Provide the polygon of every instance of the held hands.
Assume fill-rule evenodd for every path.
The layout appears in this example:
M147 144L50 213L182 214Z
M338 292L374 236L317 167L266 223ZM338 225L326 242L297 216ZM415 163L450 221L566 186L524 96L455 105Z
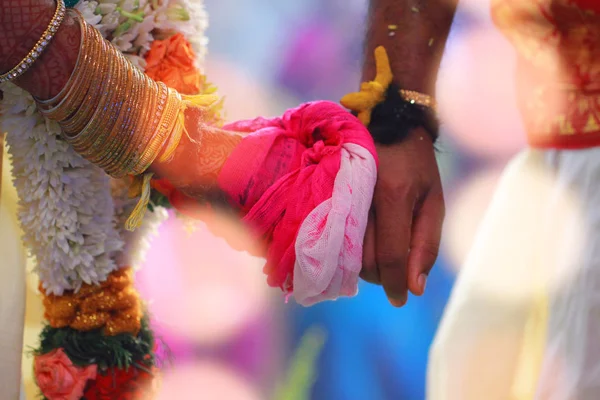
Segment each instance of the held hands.
M428 134L422 129L416 129L401 143L388 146L378 145L377 149L380 161L377 184L375 190L372 209L364 241L363 267L360 277L369 282L383 285L385 291L391 304L399 308L407 302L408 289L415 295L422 295L425 290L427 276L434 264L438 254L445 209L442 188L433 145Z

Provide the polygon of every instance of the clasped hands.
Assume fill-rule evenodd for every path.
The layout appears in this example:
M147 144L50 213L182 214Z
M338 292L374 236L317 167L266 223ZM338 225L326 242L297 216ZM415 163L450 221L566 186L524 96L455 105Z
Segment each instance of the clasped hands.
M401 142L393 145L377 145L379 164L378 177L364 242L363 266L361 277L366 281L382 285L391 304L400 307L406 303L409 291L417 296L424 293L428 274L434 264L438 254L445 210L442 188L433 144L426 132L420 128L415 130ZM0 18L0 72L10 69L28 50L25 38L34 37L35 33L46 25L55 6L53 0L21 0L17 2L2 1L3 14ZM31 21L35 25L27 26L19 21ZM16 18L17 13L24 14Z

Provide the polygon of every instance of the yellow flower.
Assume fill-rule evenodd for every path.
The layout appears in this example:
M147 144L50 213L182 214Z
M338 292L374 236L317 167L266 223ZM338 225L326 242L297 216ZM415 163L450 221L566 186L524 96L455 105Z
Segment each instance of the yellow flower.
M343 106L356 113L359 119L365 126L369 125L371 117L371 113L374 107L385 99L385 93L392 81L393 77L387 53L383 46L378 46L374 52L376 67L376 78L372 81L362 83L360 92L351 93L344 96L340 101Z

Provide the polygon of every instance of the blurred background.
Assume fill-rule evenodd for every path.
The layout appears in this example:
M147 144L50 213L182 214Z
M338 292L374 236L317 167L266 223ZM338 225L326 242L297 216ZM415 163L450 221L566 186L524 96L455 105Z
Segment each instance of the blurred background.
M150 305L158 335L170 348L174 367L166 374L163 389L165 399L185 399L193 388L203 387L203 399L318 399L425 400L425 380L428 351L454 282L503 166L525 143L515 105L512 74L514 61L513 51L492 25L486 0L463 0L456 18L440 74L438 94L443 125L442 139L438 147L448 209L441 256L429 279L426 297L410 298L407 306L398 310L389 305L381 288L362 283L358 297L305 308L287 302L278 290L268 288L261 270L261 260L233 250L200 225L191 232L180 219L170 218L160 229L160 240L154 240L144 269L138 273L139 288ZM345 93L355 90L359 84L367 0L204 0L210 17L207 75L226 97L227 120L277 115L302 102L319 99L338 101ZM35 281L29 284L26 344L35 344L42 319ZM30 379L31 360L26 357L24 379ZM34 394L31 382L25 382L31 399ZM171 274L160 273L167 267Z

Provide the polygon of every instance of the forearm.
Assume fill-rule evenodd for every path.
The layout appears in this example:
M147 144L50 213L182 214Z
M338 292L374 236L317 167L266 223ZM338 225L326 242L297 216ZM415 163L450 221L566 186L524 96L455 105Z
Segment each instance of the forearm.
M60 28L56 33L50 44L29 70L14 82L36 97L43 99L55 96L64 86L68 80L74 68L79 50L81 36L78 24L67 14ZM15 3L2 4L3 11L0 21L6 29L0 30L0 72L5 72L17 65L28 53L32 49L47 27L56 8L55 0L30 0L28 7ZM18 6L19 10L12 10Z
M363 81L372 80L375 75L374 49L379 46L384 46L387 51L395 80L403 89L412 90L427 94L434 95L438 71L458 0L370 0L366 41L365 63L363 70Z

